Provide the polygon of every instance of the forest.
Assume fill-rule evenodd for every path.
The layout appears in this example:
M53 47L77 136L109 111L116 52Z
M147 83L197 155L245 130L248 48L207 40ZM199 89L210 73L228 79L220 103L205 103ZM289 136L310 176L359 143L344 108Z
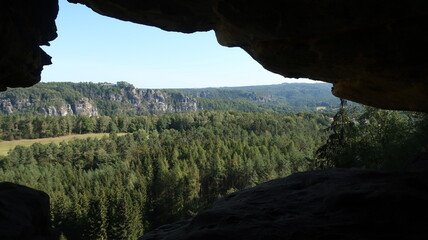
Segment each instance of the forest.
M233 103L251 103L254 105L258 105L265 109L271 109L277 111L281 110L294 111L307 111L313 109L314 107L321 106L329 108L336 108L339 100L331 94L331 89L332 85L328 83L313 83L309 84L303 83L282 83L282 84L236 87L212 88L190 89L177 89L176 91L195 97L200 101L211 103L218 101L224 104ZM214 110L210 108L203 108L205 109Z
M26 114L0 115L0 139L5 140L53 137L74 134L106 132L111 134L100 139L89 138L46 144L35 143L29 147L18 146L9 152L7 156L0 157L0 180L21 184L47 192L51 199L51 215L54 239L64 240L85 239L136 239L148 231L161 225L192 217L198 212L208 207L217 199L230 193L273 179L284 177L296 172L334 167L356 167L386 169L399 168L406 164L407 159L427 145L428 119L425 114L382 110L369 107L347 106L343 100L337 112L311 112L289 113L269 111L262 112L228 111L201 111L155 115L133 116L128 115L91 117L83 115L49 116ZM116 133L128 133L120 136Z
M326 134L319 134L321 129L328 127L328 117L309 113L300 115L272 113L248 113L232 111L200 112L146 116L131 118L129 126L134 123L137 127L133 132L123 136L117 136L114 132L100 140L90 139L79 139L57 144L34 144L30 147L17 147L0 160L0 180L14 182L45 191L50 195L52 207L52 221L56 239L135 239L146 231L163 224L190 217L199 211L209 206L218 198L232 192L272 179L286 176L294 172L309 169L315 150L326 138Z

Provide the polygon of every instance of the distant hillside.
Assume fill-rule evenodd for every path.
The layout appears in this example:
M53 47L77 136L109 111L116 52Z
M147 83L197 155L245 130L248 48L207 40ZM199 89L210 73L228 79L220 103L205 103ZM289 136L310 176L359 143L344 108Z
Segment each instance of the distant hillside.
M287 83L276 85L242 87L222 88L187 89L171 89L165 90L139 89L126 82L120 82L116 84L104 83L75 83L63 82L61 83L40 83L30 88L20 89L13 89L0 93L0 113L6 114L19 113L26 113L59 116L82 114L92 116L98 116L103 115L112 116L120 114L133 115L138 115L158 113L183 112L201 110L234 110L258 112L265 111L277 111L281 112L298 111L330 110L338 106L339 100L330 93L331 85L324 83L309 84L295 83Z
M260 110L289 111L310 111L318 109L325 109L327 110L338 107L339 99L331 94L331 89L332 85L327 83L282 83L284 84L256 86L236 87L214 88L190 89L183 89L175 90L189 95L197 99L201 108L213 110L217 110L217 108L225 108L225 105L230 105L234 109L237 107L245 107Z
M132 85L125 82L118 82L117 84L87 83L73 83L64 82L60 83L40 83L30 88L20 89L13 89L0 93L0 112L5 114L18 113L36 113L46 115L61 115L59 116L82 114L92 116L106 115L113 116L118 114L137 115L157 113L197 111L197 106L196 100L179 93L168 93L162 90L144 89L137 89Z
M339 101L337 97L333 96L331 92L332 84L326 83L285 83L277 85L257 86L242 87L232 88L234 89L253 92L257 94L269 95L275 98L279 101L283 101L287 103L292 106L299 107L317 107L321 106L330 107L337 107Z

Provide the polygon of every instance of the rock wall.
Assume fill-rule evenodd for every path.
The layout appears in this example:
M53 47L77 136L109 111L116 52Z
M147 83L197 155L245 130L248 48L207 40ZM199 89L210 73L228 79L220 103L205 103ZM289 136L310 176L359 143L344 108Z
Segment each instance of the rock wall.
M77 115L81 114L95 117L99 116L98 109L91 102L88 98L82 98L78 101L70 104L63 99L51 99L56 104L43 104L40 107L40 100L31 98L13 99L5 98L1 99L0 97L0 113L7 114L19 113L31 111L31 109L36 108L37 112L43 115L56 116Z
M76 107L73 108L76 110L73 110L72 105L68 104L65 104L58 107L58 108L53 106L45 107L43 107L39 109L39 113L43 115L54 116L65 116L70 115L77 114ZM95 108L94 110L90 110L88 114L86 115L92 116L92 114L91 113L95 111L96 114L93 116L98 116L98 113ZM18 107L17 111L21 110Z
M75 115L84 115L93 116L95 117L99 115L98 112L97 108L93 106L88 98L82 98L79 102L72 105L71 107Z
M96 96L91 92L73 92L78 100L71 100L70 96L62 96L60 91L46 87L46 90L40 85L37 90L39 94L35 95L24 93L16 93L11 91L9 95L0 93L0 113L6 114L30 112L31 113L38 113L43 115L56 116L77 115L100 116L103 109L98 109L98 105L103 106L107 101L118 103L121 107L117 110L124 112L131 111L136 114L159 113L197 111L198 107L196 99L179 93L171 93L156 89L138 89L131 85L122 86L118 86L114 84L107 86L98 83L99 90ZM52 95L43 95L46 91ZM74 90L70 86L67 90ZM82 96L91 96L90 98Z
M198 109L197 103L196 99L180 94L173 94L167 93L158 89L144 89L132 88L127 90L123 90L120 95L110 95L110 99L114 101L118 101L123 103L132 105L131 110L139 111L156 112L166 113L167 112L180 112L197 111Z

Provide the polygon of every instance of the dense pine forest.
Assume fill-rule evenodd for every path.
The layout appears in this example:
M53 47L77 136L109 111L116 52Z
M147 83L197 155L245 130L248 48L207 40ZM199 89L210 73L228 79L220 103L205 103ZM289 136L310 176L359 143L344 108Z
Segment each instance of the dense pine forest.
M325 101L304 104L290 111L290 104L277 100L284 96L290 102L299 93L273 91L270 87L198 90L166 90L162 92L144 92L143 96L177 107L174 111L140 111L118 111L126 106L133 108L136 95L126 95L121 89L134 90L133 86L122 82L117 85L93 84L87 89L68 84L49 85L51 95L43 95L45 90L11 92L2 104L7 108L14 98L23 110L0 115L0 141L56 137L74 134L97 133L110 133L101 139L90 138L69 140L58 143L44 144L36 143L28 147L18 146L11 150L7 156L0 156L0 181L8 181L24 185L47 192L51 199L51 214L54 239L68 240L81 239L136 239L144 233L160 225L188 218L208 207L219 197L269 180L287 176L294 172L334 167L356 167L386 169L401 168L428 143L428 119L425 114L382 110L363 106L347 106L346 102L336 99L336 107ZM57 95L57 87L63 87L64 95L78 100L83 92L88 95L104 94L105 98L92 102L99 113L95 116L86 113L59 115L42 113L40 109L50 109L52 96L63 104ZM318 88L313 84L305 94L317 94ZM195 98L199 108L189 110L183 103L192 105ZM329 107L321 111L316 111L308 105ZM106 98L122 99L111 103ZM307 109L297 113L297 109Z
M327 137L319 132L328 126L328 117L309 113L300 115L271 113L246 113L233 111L201 112L156 116L146 116L130 119L130 123L140 122L135 131L123 136L111 135L100 140L93 139L79 140L46 145L34 144L30 147L17 147L0 160L0 171L1 181L8 181L22 184L45 191L50 195L52 204L52 216L55 235L64 239L135 239L145 231L154 227L192 216L226 194L272 179L289 175L294 172L309 169L316 149Z

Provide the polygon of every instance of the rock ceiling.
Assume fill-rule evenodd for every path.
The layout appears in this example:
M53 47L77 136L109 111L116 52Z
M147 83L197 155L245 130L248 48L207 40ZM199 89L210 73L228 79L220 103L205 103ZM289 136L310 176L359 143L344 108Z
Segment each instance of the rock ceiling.
M230 47L241 47L267 69L287 77L302 77L334 83L333 95L366 104L384 108L423 111L428 112L428 11L424 1L352 0L322 0L318 1L300 0L195 0L191 1L171 0L69 0L69 2L84 4L100 14L124 20L158 27L165 30L189 33L200 31L215 30L219 44ZM43 65L50 64L50 57L38 47L47 44L57 36L54 20L58 10L58 3L54 0L24 0L2 3L0 18L1 49L0 64L0 86L3 90L8 87L30 86L40 81L40 75Z

